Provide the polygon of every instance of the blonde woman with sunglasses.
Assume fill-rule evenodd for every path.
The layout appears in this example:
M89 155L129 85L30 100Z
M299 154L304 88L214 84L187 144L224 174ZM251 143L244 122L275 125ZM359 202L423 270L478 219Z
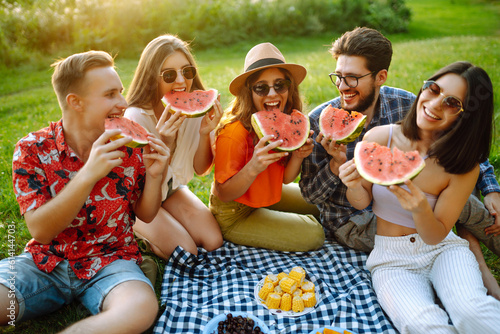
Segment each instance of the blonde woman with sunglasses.
M239 75L230 83L229 90L235 97L232 104L227 110L216 131L216 141L215 176L210 198L210 208L219 223L225 240L248 246L284 251L308 251L321 247L324 241L324 232L316 217L319 212L314 205L307 204L300 194L299 185L293 182L299 174L302 161L312 150L312 139L308 139L302 147L295 151L288 153L273 151L280 144L279 140L266 145L272 136L265 136L259 140L251 125L251 115L257 111L277 109L284 113L290 114L293 109L302 110L302 103L299 94L298 86L306 76L306 70L302 65L287 63L279 50L270 43L262 43L252 48L245 58L244 73Z
M159 213L151 223L147 224L138 219L133 229L139 238L144 240L154 253L163 259L167 259L177 246L197 256L199 246L209 251L216 249L222 245L222 236L218 225L208 208L199 198L188 189L187 184L195 174L202 175L210 171L213 161L210 136L222 116L222 108L218 100L214 108L202 118L186 118L178 113L170 114L170 105L164 106L161 99L168 91L191 91L204 89L195 61L187 43L173 35L163 35L151 40L142 53L126 98L129 105L124 116L136 121L157 137L162 139L170 150L170 159L163 185L163 201Z
M385 187L370 183L360 177L353 160L348 161L340 167L339 177L347 187L347 199L357 209L362 210L372 203L372 208L377 220L377 226L374 248L367 260L367 267L372 274L373 286L380 304L401 333L495 333L500 327L500 301L488 295L482 281L481 271L467 241L455 235L452 230L476 183L479 173L479 164L488 158L492 139L493 107L493 91L490 78L484 70L466 62L457 62L443 68L425 82L409 112L400 124L376 127L367 132L363 140L406 151L417 150L427 163L419 175L400 186L396 185ZM434 302L437 295L444 309Z

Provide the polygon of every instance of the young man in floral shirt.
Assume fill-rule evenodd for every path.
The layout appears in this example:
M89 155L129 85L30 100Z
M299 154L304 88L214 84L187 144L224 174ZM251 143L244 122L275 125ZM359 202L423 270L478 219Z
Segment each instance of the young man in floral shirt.
M105 52L90 51L71 56L54 64L55 69L52 81L62 112L62 119L21 139L16 145L13 161L13 185L20 208L33 239L29 241L23 254L0 261L0 324L11 324L51 312L76 299L88 308L93 315L76 323L68 328L68 332L138 333L150 328L157 314L158 306L153 287L138 266L142 259L133 235L132 226L136 216L146 222L151 221L157 213L161 202L161 181L168 157L168 148L160 141L151 136L145 149L124 147L132 138L126 137L111 142L110 138L120 133L120 130L104 131L105 118L121 116L127 104L122 94L123 86L114 68L113 58Z

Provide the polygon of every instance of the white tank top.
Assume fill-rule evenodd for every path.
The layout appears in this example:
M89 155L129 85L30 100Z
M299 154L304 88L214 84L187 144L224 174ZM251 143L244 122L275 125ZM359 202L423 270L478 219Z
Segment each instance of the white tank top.
M388 187L375 184L374 183L372 188L373 202L372 209L376 216L395 224L411 228L416 228L413 220L412 213L402 208L396 196L388 190ZM437 200L437 196L428 193L424 193L432 209L434 209ZM393 128L391 124L389 138L387 145L390 148ZM400 186L409 192L409 188L404 184Z

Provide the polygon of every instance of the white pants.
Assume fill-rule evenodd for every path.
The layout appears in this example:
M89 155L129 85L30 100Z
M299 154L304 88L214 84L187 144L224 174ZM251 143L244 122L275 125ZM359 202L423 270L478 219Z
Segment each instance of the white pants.
M483 334L500 332L500 302L487 294L476 259L468 247L468 243L451 232L439 245L426 245L417 234L400 237L387 237L376 235L374 249L367 260L367 267L372 275L373 286L382 307L401 333L479 333ZM436 304L434 290L443 305L444 309ZM453 325L449 324L450 318Z

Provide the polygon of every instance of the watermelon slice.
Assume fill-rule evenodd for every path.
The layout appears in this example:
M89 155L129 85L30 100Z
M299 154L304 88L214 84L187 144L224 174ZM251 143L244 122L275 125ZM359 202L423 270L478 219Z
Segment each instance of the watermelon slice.
M402 183L408 179L412 179L418 175L425 166L425 161L416 150L414 151L404 152L395 147L391 153L391 148L372 142L361 141L356 144L354 153L355 165L360 175L369 182L385 186Z
M121 129L122 134L111 137L111 140L117 140L126 136L134 138L131 142L125 145L133 148L142 147L148 144L147 136L148 132L139 124L127 118L123 117L114 117L110 118L105 118L105 130Z
M293 151L301 147L306 141L309 136L310 127L309 118L297 110L293 110L290 115L284 113L277 109L270 111L260 111L253 114L252 113L251 122L254 129L259 138L261 138L266 135L272 134L276 137L272 141L283 139L283 143L275 150L282 151Z
M218 91L215 89L211 89L206 91L200 90L196 90L192 92L171 91L165 94L162 99L163 104L166 105L167 103L171 105L170 113L175 113L176 111L180 111L182 115L191 118L200 117L206 114L213 106L218 96Z
M355 140L361 133L366 120L366 115L355 111L349 112L343 109L335 108L329 105L322 110L319 119L319 125L320 131L326 136L330 137L339 144L346 144Z

